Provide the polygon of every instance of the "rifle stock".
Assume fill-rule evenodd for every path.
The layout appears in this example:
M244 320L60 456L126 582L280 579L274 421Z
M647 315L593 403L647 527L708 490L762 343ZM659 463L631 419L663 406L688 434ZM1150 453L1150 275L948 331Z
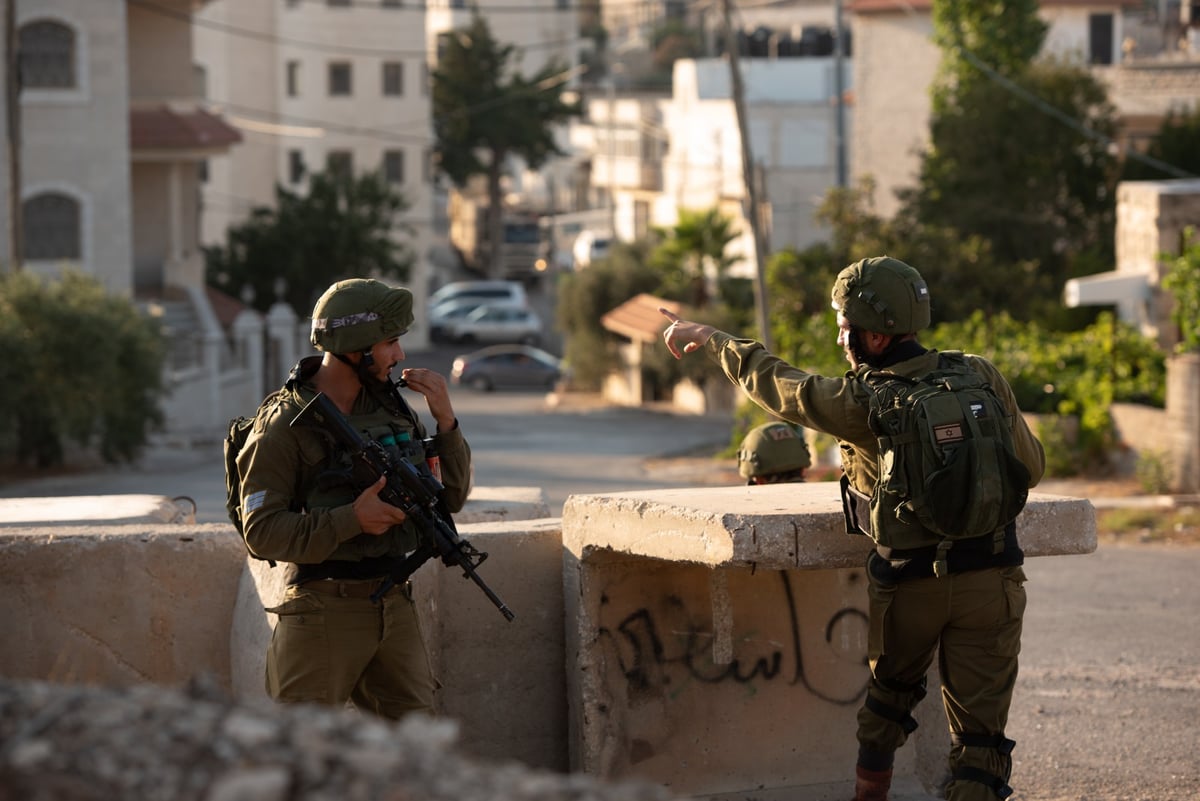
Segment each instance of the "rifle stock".
M382 499L399 508L414 522L421 535L421 544L393 570L372 599L377 599L393 585L407 580L424 562L437 556L448 567L456 566L463 570L464 577L473 581L508 621L514 620L514 614L475 570L488 556L458 535L452 524L443 517L437 507L442 484L427 471L423 472L402 459L393 459L379 443L368 440L352 427L333 402L320 392L297 415L290 425L314 425L327 433L349 453L353 461L355 478L360 490L372 485L382 476L386 476L386 486L379 492Z

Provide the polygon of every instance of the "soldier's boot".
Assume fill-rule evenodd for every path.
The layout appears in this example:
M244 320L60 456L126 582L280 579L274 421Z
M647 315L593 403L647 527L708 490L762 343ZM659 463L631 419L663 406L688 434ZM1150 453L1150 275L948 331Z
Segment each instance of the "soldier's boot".
M888 792L890 788L893 772L891 768L884 770L871 770L858 765L856 773L855 795L853 801L888 801Z

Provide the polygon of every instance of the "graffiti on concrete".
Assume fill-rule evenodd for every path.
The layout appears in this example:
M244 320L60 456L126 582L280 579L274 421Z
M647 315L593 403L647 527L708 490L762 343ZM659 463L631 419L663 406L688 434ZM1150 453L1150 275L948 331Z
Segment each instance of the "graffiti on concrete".
M744 685L778 681L804 688L816 698L838 705L854 705L864 696L869 678L865 648L867 612L853 607L837 608L824 625L823 640L842 659L862 668L862 682L851 689L838 692L821 686L808 674L801 634L801 622L789 576L786 571L776 571L786 609L789 630L786 643L768 640L773 647L764 653L738 655L726 664L715 664L712 659L713 634L710 627L695 624L678 596L665 597L657 616L648 608L642 607L628 614L613 627L601 626L599 636L608 639L628 684L631 698L668 692L674 695L692 681L710 684L732 682ZM677 676L681 668L685 680L681 682ZM670 638L670 648L663 634Z

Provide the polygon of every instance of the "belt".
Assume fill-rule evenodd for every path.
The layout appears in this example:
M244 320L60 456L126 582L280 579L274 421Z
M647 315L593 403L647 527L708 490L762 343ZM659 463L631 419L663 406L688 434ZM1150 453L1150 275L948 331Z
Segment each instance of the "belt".
M302 589L312 591L319 594L335 596L345 598L357 598L366 599L371 598L387 579L379 579L348 581L328 579L320 579L306 582L300 585ZM406 581L402 583L392 585L384 594L384 597L402 589L411 599L411 581Z

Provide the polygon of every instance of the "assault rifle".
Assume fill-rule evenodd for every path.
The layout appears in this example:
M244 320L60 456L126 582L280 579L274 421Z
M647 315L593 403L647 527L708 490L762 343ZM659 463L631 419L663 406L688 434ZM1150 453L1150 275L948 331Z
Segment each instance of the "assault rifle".
M382 476L386 476L386 484L379 494L380 498L404 511L420 532L420 545L395 568L372 597L376 601L394 585L405 581L427 560L437 557L448 567L457 566L463 570L464 577L472 580L510 622L515 615L477 573L476 568L488 557L458 535L453 525L444 518L437 507L443 484L426 469L420 470L402 459L393 459L380 443L368 440L352 427L332 401L321 392L301 410L290 425L314 425L332 436L352 457L354 482L361 489L371 486Z

